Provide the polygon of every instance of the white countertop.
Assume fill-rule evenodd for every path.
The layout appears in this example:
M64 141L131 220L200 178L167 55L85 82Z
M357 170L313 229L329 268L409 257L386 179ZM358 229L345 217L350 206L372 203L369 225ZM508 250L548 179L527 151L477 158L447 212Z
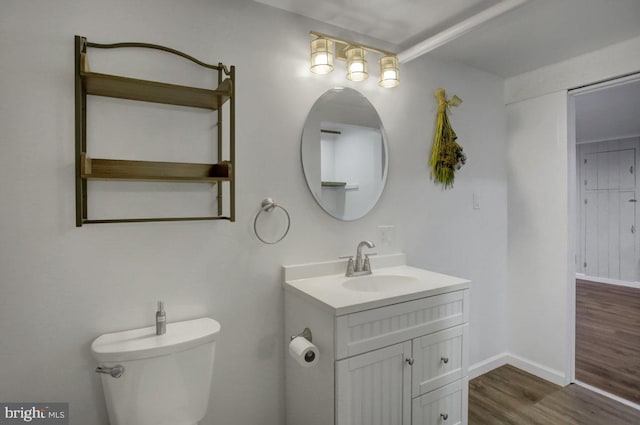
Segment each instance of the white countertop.
M433 272L405 265L406 257L403 253L370 258L373 272L371 276L400 276L414 278L414 283L382 291L358 291L349 289L342 284L348 281L359 277L345 277L346 260L288 266L284 266L284 289L297 294L331 311L337 316L440 294L469 288L470 280Z

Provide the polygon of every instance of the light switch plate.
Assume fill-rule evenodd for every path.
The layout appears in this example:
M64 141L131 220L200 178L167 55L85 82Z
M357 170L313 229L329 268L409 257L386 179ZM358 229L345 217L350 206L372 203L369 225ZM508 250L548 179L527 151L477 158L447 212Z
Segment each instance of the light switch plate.
M394 249L395 231L395 225L379 225L377 229L379 245L378 246L378 251L382 254L392 253Z

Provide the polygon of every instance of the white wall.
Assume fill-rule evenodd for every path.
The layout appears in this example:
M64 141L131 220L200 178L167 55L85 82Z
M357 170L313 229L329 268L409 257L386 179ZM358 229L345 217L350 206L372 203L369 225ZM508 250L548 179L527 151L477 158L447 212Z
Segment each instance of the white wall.
M623 76L640 71L640 57L637 53L640 49L640 37L631 39L551 65L512 77L505 81L505 103L510 103L536 97L543 95L596 83L602 81Z
M575 96L576 112L576 137L577 143L590 143L602 141L621 139L640 136L640 121L637 116L640 109L640 74L634 77L628 77L629 81L605 88L589 90L585 89L585 93Z
M478 363L503 353L506 348L506 289L507 211L505 111L493 103L503 86L493 75L436 61L428 55L411 63L402 69L402 83L398 88L409 95L402 103L391 105L383 110L382 119L391 144L389 174L386 190L381 199L384 209L378 223L395 224L397 229L396 245L407 253L409 263L419 267L469 278L473 281L472 288L470 363L472 369ZM459 107L453 109L450 119L468 159L466 165L457 173L453 190L444 191L429 179L428 163L433 137L433 128L437 107L432 97L436 87L446 87L448 97L457 94L465 102ZM473 209L474 192L479 202L480 209Z
M575 189L575 115L568 112L573 110L572 100L567 93L569 89L640 71L640 59L636 53L640 47L640 38L635 38L609 47L508 79L505 83L505 99L507 106L509 189L508 320L508 345L512 363L559 384L567 384L572 378L572 356L574 331L571 327L575 303Z
M361 84L347 82L341 69L325 78L307 72L309 29L344 35L331 27L245 0L188 0L38 1L5 0L0 3L0 216L2 244L0 250L0 393L3 401L71 401L71 424L107 424L102 391L88 344L101 333L153 324L155 300L165 300L169 321L208 315L221 322L210 410L202 424L277 425L283 424L284 340L280 264L332 259L352 252L360 239L375 238L377 225L396 224L396 249L406 251L411 264L472 279L471 364L505 351L506 221L506 142L504 128L503 81L497 77L465 67L424 57L403 67L401 85L393 90L378 89L375 78ZM237 64L237 222L195 222L74 226L74 159L73 37L76 33L98 42L145 41L177 48L206 61ZM319 209L309 192L300 165L300 137L307 112L319 95L334 85L354 86L368 97L381 114L390 142L389 180L379 205L365 218L349 223L335 220ZM469 159L458 175L454 190L444 192L429 180L427 164L436 109L432 94L441 85L465 101L451 118ZM261 245L250 228L263 198L270 195L287 207L292 217L292 231L282 243L274 246ZM150 134L136 134L136 141L148 146L153 134L175 133L175 123L144 116L155 124ZM147 70L172 79L182 77L170 67L158 67L156 55L145 54ZM202 129L180 125L182 143L202 138ZM118 134L117 126L133 123L105 116L105 136ZM472 192L478 193L482 208L472 210ZM135 189L145 198L145 189Z
M508 162L508 311L509 323L508 342L511 355L522 361L515 364L523 368L522 360L534 365L539 365L541 370L536 372L555 382L562 383L565 377L565 364L568 348L566 331L568 326L566 283L568 242L568 223L567 124L567 93L558 93L507 105Z

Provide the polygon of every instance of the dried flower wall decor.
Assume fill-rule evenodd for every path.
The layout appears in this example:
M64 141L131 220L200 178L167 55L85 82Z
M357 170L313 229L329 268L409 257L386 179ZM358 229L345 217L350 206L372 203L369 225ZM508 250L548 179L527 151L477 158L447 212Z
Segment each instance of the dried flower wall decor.
M447 114L450 112L450 108L459 106L463 101L455 95L448 100L446 98L446 91L440 87L434 94L438 102L438 107L433 144L429 165L431 169L431 177L435 182L443 184L443 189L453 188L455 175L455 171L460 169L466 163L466 157L461 146L456 142L457 136L451 125Z

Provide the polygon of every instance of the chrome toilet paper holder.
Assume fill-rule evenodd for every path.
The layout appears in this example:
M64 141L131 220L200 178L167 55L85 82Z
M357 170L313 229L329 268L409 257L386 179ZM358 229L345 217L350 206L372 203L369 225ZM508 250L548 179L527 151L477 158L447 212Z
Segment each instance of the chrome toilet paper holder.
M302 332L296 335L294 335L290 336L290 341L291 341L297 337L302 337L306 339L310 342L312 343L312 333L311 331L307 326Z

